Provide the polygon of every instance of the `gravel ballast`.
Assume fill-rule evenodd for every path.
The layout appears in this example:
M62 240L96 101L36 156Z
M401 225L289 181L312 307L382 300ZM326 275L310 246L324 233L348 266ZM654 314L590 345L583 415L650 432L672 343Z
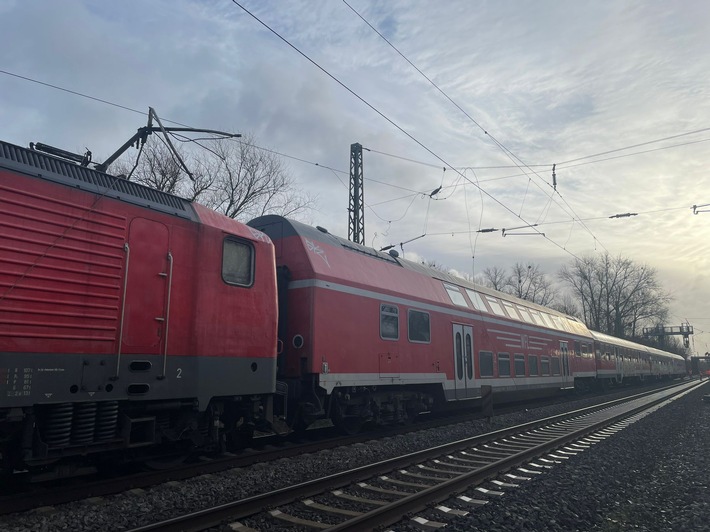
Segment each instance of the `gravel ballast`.
M710 402L703 402L703 395L710 393L710 387L706 384L670 404L639 420L615 435L529 481L523 482L519 488L507 490L503 497L491 498L486 505L475 509L466 517L447 520L433 510L423 513L428 519L447 522L446 530L467 531L548 531L552 532L591 531L646 531L651 532L710 531ZM400 526L395 530L414 530L414 527Z
M708 530L708 475L710 460L706 454L710 446L710 404L703 404L702 395L710 392L709 386L704 387L646 417L614 436L485 506L475 509L468 517L450 520L447 530L603 530ZM148 490L142 490L13 515L0 517L0 529L8 532L34 530L43 532L96 530L120 531L167 519L180 514L224 503L391 457L570 410L570 405L556 405L493 418L491 424L481 421L464 423L317 453L162 485ZM573 401L574 409L601 402L598 398ZM273 522L270 531L280 527Z

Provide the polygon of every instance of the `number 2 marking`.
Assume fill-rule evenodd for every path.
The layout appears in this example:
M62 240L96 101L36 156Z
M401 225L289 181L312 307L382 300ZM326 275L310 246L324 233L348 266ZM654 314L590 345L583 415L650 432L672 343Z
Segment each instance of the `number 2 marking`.
M182 370L181 368L177 368L177 379L181 379L182 377Z

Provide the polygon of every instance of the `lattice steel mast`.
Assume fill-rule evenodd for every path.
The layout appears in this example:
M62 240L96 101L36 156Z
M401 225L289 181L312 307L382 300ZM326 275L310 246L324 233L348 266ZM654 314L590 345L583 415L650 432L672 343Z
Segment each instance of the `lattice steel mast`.
M358 143L351 144L350 157L349 213L349 224L348 239L363 246L365 242L364 225L364 194L363 171L362 146Z

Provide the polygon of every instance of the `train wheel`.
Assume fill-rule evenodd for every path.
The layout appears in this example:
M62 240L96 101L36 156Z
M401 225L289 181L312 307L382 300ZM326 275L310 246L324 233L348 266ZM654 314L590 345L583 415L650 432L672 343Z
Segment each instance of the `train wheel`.
M359 416L337 416L334 421L334 425L343 433L347 435L352 435L356 434L360 432L364 424L364 419Z
M227 436L227 450L232 451L237 451L251 446L253 442L254 432L254 426L243 425L237 430L230 432Z
M335 427L341 432L348 435L353 435L360 432L366 420L359 411L360 409L356 407L338 402L336 402L334 406L334 411L332 416L332 420Z

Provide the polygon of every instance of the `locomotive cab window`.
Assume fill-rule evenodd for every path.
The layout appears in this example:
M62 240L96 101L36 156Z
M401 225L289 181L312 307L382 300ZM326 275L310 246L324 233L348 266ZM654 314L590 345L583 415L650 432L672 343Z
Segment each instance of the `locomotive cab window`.
M399 311L397 305L381 304L380 309L380 335L382 339L395 340L399 340Z
M430 343L430 323L429 314L424 312L413 310L409 310L408 317L408 337L410 342Z
M231 238L226 238L223 244L222 273L222 278L226 284L248 287L252 286L254 281L254 255L253 248L250 244Z

